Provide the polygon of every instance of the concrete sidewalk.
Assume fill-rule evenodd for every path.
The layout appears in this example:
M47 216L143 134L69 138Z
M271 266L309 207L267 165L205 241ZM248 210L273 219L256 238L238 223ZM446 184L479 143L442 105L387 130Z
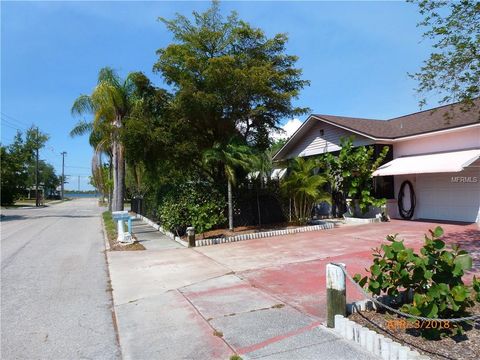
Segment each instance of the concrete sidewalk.
M322 325L323 318L308 313L255 286L240 273L236 275L226 260L215 260L196 249L183 248L178 244L178 248L148 247L146 251L120 252L109 252L108 256L122 353L125 359L228 359L234 354L239 354L244 359L372 359L373 357L354 344L350 344ZM140 223L136 223L137 230L142 230L141 237L156 237L150 241L164 244L164 239L158 239L158 235ZM229 244L221 245L225 251L230 252ZM244 266L248 267L249 262L246 258ZM317 286L325 286L320 281Z
M148 250L160 250L178 248L184 247L171 239L149 225L139 219L133 219L132 222L132 227L133 233L137 238L138 241Z

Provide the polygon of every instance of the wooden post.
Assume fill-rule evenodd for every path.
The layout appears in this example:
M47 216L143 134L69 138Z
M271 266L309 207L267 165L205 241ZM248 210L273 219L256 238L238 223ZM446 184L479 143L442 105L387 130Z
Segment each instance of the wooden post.
M194 227L187 227L187 231L188 241L188 247L194 247L196 246L195 239L195 231Z
M327 264L326 269L327 302L327 326L331 328L335 327L334 320L335 315L341 315L346 316L346 285L345 276L342 270L339 266L331 264Z

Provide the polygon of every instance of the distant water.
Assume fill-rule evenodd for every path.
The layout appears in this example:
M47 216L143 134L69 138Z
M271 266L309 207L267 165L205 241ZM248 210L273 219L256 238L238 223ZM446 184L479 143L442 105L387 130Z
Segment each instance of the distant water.
M97 194L83 193L65 193L66 198L67 197L74 198L93 198L98 197Z

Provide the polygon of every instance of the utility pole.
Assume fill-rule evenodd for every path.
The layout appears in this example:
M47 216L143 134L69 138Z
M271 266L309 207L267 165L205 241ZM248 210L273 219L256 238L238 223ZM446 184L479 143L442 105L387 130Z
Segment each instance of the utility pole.
M65 182L64 167L64 158L67 153L64 151L61 153L62 157L62 173L61 190L61 200L64 200L64 186Z
M36 197L36 207L40 207L39 187L39 130L37 126L36 131L36 162L35 177Z

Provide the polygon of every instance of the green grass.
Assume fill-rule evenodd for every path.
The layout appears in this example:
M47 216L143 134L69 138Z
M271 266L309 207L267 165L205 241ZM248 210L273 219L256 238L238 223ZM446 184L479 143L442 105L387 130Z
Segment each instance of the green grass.
M117 232L116 225L114 221L110 212L106 211L102 213L102 216L104 221L105 227L109 241L112 242L116 240L117 236Z

